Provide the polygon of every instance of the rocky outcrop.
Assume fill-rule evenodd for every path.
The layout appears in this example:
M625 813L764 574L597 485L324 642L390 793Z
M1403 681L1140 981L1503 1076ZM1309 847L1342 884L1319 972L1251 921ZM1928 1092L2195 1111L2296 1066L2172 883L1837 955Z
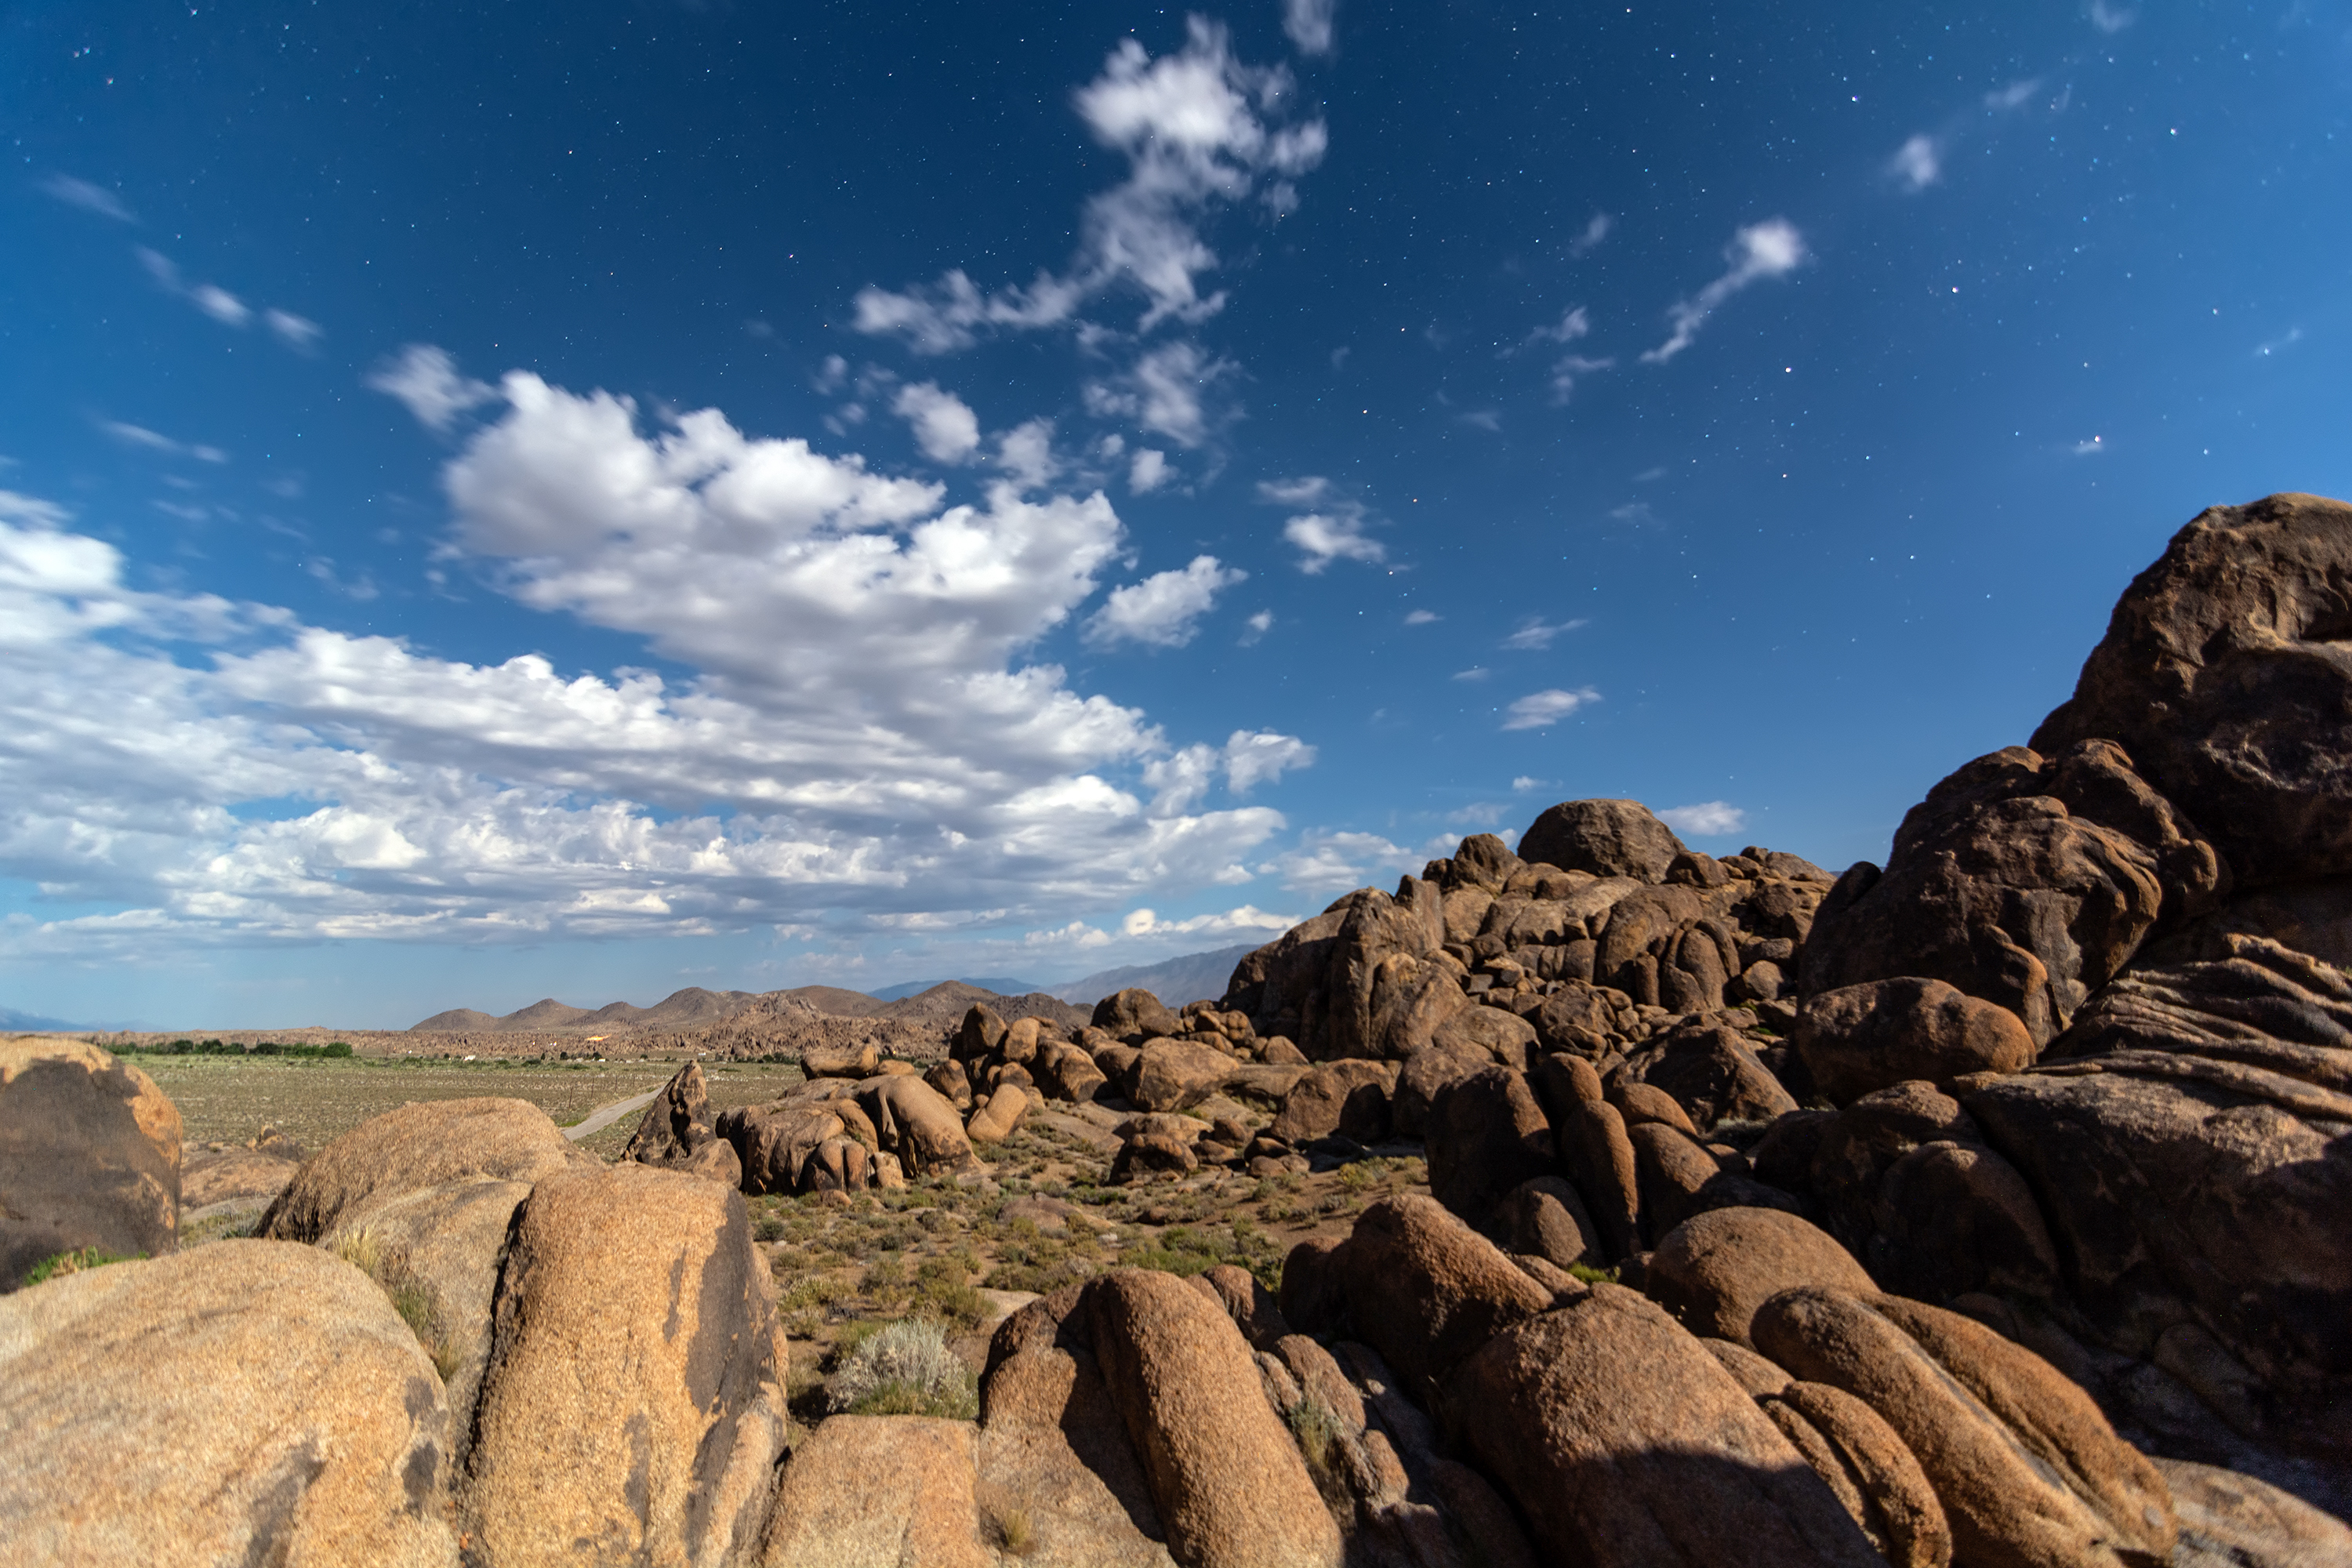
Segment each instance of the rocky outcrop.
M383 1291L358 1270L318 1248L271 1242L235 1242L64 1276L0 1300L0 1542L9 1562L108 1568L128 1563L262 1563L392 1568L457 1568L459 1544L447 1515L451 1419L434 1365Z
M1945 1083L1971 1072L2018 1072L2033 1061L2037 1046L2016 1014L1997 1004L1970 996L1938 980L1907 976L1821 991L1807 998L1799 1018L1794 1043L1819 1093L1839 1106L1909 1079Z
M648 1109L622 1153L622 1159L665 1166L682 1165L717 1138L704 1076L699 1061L690 1061L677 1071Z
M1804 1285L1864 1294L1875 1289L1870 1277L1835 1240L1799 1216L1774 1209L1727 1207L1698 1215L1664 1237L1648 1261L1644 1289L1693 1333L1749 1346L1749 1325L1757 1310L1775 1295Z
M2352 597L2352 506L2315 496L2283 493L2241 507L2212 507L2182 528L2159 559L2134 580L2116 606L2106 635L2087 658L2073 696L2046 719L2032 742L2045 754L2095 739L2116 742L2136 759L2145 778L2168 799L2190 804L2240 882L2249 887L2352 873L2352 794L2345 788L2346 760L2352 755L2352 673L2341 657Z
M112 1256L155 1256L177 1246L182 1176L182 1124L179 1112L144 1073L88 1043L61 1037L34 1036L0 1039L0 1290L15 1289L38 1264L56 1254L90 1247Z
M1599 877L1629 877L1651 883L1663 883L1676 857L1685 852L1684 844L1638 801L1593 799L1562 803L1541 813L1521 837L1517 853L1524 861L1591 873Z
M793 1451L782 1472L774 1510L758 1560L761 1568L899 1568L904 1563L942 1568L993 1568L999 1558L984 1536L977 1500L978 1433L969 1423L939 1418L842 1415L829 1418Z
M1822 908L1805 951L1801 974L1807 995L1906 975L1938 980L2015 1014L2039 1047L2061 1034L2092 993L2117 975L2160 915L2185 919L2207 910L2228 886L2228 870L2212 847L2176 808L2138 777L2127 755L2105 740L2084 740L2051 758L2018 746L1979 758L1941 782L1905 817L1885 872L1865 861L1846 872Z

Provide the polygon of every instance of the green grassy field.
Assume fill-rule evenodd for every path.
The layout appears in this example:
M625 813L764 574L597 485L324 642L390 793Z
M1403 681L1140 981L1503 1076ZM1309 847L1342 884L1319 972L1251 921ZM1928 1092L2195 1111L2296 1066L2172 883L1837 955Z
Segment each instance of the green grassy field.
M660 1088L678 1068L676 1062L458 1063L442 1060L414 1066L380 1058L312 1059L259 1057L163 1056L142 1053L124 1058L148 1074L181 1110L186 1144L241 1143L271 1126L314 1150L373 1116L412 1102L478 1097L515 1098L536 1103L561 1125L573 1125L601 1106ZM796 1068L778 1064L704 1064L712 1102L717 1109L770 1100L802 1077ZM616 1153L637 1124L637 1112L583 1141L583 1146L609 1156Z

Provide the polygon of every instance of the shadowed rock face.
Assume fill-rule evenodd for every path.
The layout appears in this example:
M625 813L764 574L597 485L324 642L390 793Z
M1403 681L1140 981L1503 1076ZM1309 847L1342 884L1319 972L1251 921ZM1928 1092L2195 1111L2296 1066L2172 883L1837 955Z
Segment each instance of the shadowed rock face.
M0 1290L13 1289L42 1260L58 1252L93 1247L116 1255L159 1255L177 1246L182 1167L181 1114L144 1073L79 1040L27 1036L0 1042Z
M2084 666L2074 694L2046 719L2032 743L2045 753L2095 736L2120 743L2159 793L2192 807L2244 887L2352 872L2352 792L2345 784L2352 752L2352 505L2319 497L2288 492L2242 506L2210 508L2179 531L2159 560L2136 578L2116 605L2106 634Z
M1631 877L1653 883L1664 882L1676 857L1685 851L1677 837L1637 801L1592 799L1559 804L1541 814L1521 837L1517 852L1521 859L1606 877Z

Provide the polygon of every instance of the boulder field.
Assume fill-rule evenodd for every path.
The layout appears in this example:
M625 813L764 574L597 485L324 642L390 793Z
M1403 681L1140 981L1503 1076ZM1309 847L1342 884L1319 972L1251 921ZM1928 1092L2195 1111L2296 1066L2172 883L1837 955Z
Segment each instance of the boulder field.
M871 1046L811 1052L785 1097L715 1114L691 1063L652 1104L616 1165L580 1152L530 1105L492 1099L404 1107L310 1155L257 1148L184 1168L177 1111L138 1070L74 1040L0 1042L0 1562L331 1564L1181 1564L1187 1568L1689 1568L1812 1563L1930 1568L2279 1568L2352 1563L2352 506L2293 494L2202 513L2128 588L2072 697L2023 744L1964 763L1906 816L1885 862L1829 871L1765 847L1706 855L1633 801L1560 802L1508 845L1481 834L1389 890L1360 889L1240 962L1223 996L1171 1010L1140 990L1105 998L1084 1026L971 1008L934 1064L887 1060ZM1033 1121L1089 1131L1117 1182L1154 1184L1219 1167L1267 1179L1409 1145L1425 1156L1429 1190L1374 1203L1348 1232L1299 1245L1271 1293L1247 1272L1109 1269L1019 1307L989 1341L976 1419L846 1415L793 1427L781 1392L789 1351L744 1197L984 1180L988 1150ZM178 1249L183 1210L267 1197L255 1237ZM79 1248L136 1260L56 1271Z

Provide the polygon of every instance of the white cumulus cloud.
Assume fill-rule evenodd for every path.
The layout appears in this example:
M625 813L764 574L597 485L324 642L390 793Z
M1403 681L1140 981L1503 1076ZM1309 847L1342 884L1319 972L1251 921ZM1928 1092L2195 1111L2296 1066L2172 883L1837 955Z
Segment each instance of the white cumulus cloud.
M1343 559L1370 563L1385 560L1387 551L1381 542L1363 535L1361 515L1310 513L1286 519L1283 537L1301 552L1300 569L1309 574L1319 574L1335 561Z
M1113 590L1102 608L1087 622L1082 636L1087 643L1104 647L1129 641L1165 648L1184 646L1195 637L1198 619L1212 609L1218 593L1246 579L1247 572L1223 567L1214 556L1205 554L1195 557L1184 569L1158 573L1139 583Z
M1696 837L1710 837L1734 834L1742 830L1746 820L1744 811L1724 801L1717 800L1665 809L1657 813L1657 816L1678 833Z
M908 423L921 449L935 461L958 464L971 457L980 444L979 424L974 411L953 395L929 381L903 386L893 402L893 410Z
M1155 448L1145 447L1135 450L1130 458L1129 475L1129 489L1136 494L1146 494L1163 487L1171 474L1164 452Z

